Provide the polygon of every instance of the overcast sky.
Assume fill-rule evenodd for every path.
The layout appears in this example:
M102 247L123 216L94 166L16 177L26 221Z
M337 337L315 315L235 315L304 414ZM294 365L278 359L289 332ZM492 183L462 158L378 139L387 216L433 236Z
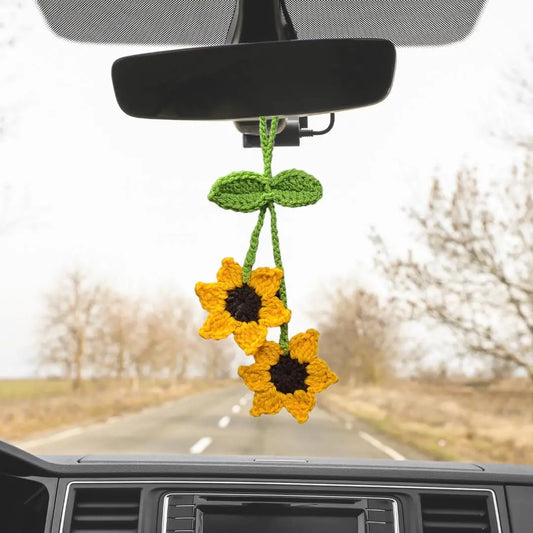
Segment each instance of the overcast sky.
M34 370L39 318L43 311L43 297L69 268L82 267L92 276L134 296L176 290L193 297L195 281L213 281L221 259L230 255L242 262L256 215L223 211L205 199L214 179L237 169L262 170L260 151L241 149L241 140L231 123L190 123L136 120L121 113L114 99L109 66L120 56L152 50L146 47L98 46L67 42L50 33L32 0L23 0L23 10L14 22L16 45L0 54L0 111L8 109L4 135L0 139L1 182L10 184L9 208L20 212L20 223L0 237L0 377L30 375ZM309 313L324 307L324 293L338 282L374 283L371 248L367 236L373 225L398 252L416 245L403 209L424 204L432 176L436 173L450 186L460 165L476 165L484 181L495 179L520 157L516 149L501 139L500 133L533 127L513 100L512 72L531 70L527 50L533 50L533 4L527 0L491 0L470 39L447 48L399 49L394 86L388 100L377 106L338 114L336 127L326 138L304 139L302 147L275 150L273 172L296 167L315 175L324 185L324 197L318 205L294 210L279 208L280 235L293 320L293 332L316 325ZM269 241L265 240L259 263L272 265ZM11 0L0 0L0 17L6 19ZM314 119L317 127L323 126L326 116Z

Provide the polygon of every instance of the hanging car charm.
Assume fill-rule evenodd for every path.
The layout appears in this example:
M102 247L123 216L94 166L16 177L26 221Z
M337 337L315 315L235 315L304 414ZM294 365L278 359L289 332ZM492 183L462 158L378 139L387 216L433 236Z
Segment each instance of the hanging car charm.
M202 306L210 314L199 332L203 338L219 340L233 334L235 342L246 354L254 357L255 362L249 366L240 366L237 372L249 389L255 393L250 415L277 414L284 407L300 423L306 422L315 404L315 395L337 381L337 377L318 356L318 332L310 329L289 339L288 325L292 314L287 307L287 295L280 249L275 204L287 207L297 207L314 204L322 197L322 186L316 178L300 170L286 170L272 177L271 162L279 117L273 117L267 132L267 117L261 117L259 129L264 166L264 174L247 171L235 172L216 180L207 198L223 208L241 212L259 211L258 221L251 235L249 248L242 267L231 258L224 258L215 283L196 283L196 291ZM254 270L259 241L267 210L270 214L272 243L275 268L262 267ZM280 327L279 343L267 341L268 328Z

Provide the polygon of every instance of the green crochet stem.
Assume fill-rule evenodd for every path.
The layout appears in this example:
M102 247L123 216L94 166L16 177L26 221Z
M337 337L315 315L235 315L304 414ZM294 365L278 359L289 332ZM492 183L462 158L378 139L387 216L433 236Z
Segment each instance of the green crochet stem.
M270 202L260 209L258 220L250 238L250 245L243 266L243 280L245 284L248 281L253 267L255 263L259 242L260 234L264 223L267 206L269 209L271 220L271 233L274 261L277 268L283 270L278 231L277 224L277 218L274 203ZM267 188L270 189L269 182L272 178L272 156L279 117L273 117L271 121L270 129L267 133L267 122L266 117L260 117L260 123L259 128L264 165L264 175L267 181ZM283 324L280 328L280 338L279 343L284 351L288 351L289 337L288 324ZM287 289L284 276L281 281L279 292L279 296L284 305L287 307Z
M269 134L267 136L267 122L266 117L260 117L260 122L259 129L264 165L264 175L269 181L272 177L272 172L271 168L273 148L278 126L279 118L280 117L272 117Z
M274 259L276 267L284 271L282 262L279 239L277 224L277 218L274 204L270 203L269 208L271 219L271 234ZM284 351L288 351L289 337L288 324L282 324L280 327L280 338L279 343ZM288 306L287 299L287 293L285 279L285 273L281 281L279 292L279 297L286 307Z
M243 266L243 282L247 283L249 279L253 266L255 263L259 242L260 233L264 223L265 215L267 207L263 207L260 211L257 223L252 233L250 240L250 244Z
M270 131L271 132L267 132L267 122L266 117L260 117L259 129L264 165L264 175L267 180L266 186L269 188L269 182L272 178L271 164L272 162L272 154L279 117L272 117ZM243 266L243 282L247 283L256 260L260 234L264 223L265 215L268 204L260 209L258 220L250 238L250 244Z

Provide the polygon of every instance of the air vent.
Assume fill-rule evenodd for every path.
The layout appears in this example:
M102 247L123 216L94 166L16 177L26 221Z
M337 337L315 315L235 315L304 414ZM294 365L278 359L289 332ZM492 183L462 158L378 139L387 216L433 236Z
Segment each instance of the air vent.
M138 533L138 527L140 496L140 489L106 488L88 488L86 489L76 489L72 514L70 533Z
M168 497L167 514L167 533L174 533L178 532L187 533L194 533L195 529L195 517L196 513L195 498L193 495L172 495Z
M487 496L468 494L454 495L441 493L439 494L421 494L421 501L423 529L423 533L487 533L491 531Z

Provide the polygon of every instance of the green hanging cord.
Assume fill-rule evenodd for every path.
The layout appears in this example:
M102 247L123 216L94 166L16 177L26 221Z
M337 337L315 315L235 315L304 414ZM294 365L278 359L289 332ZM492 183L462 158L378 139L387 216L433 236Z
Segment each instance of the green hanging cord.
M279 120L279 116L272 117L269 132L267 135L267 119L264 116L260 118L259 130L264 164L264 176L269 181L272 177L271 165L272 161L272 156L276 133Z
M264 174L268 181L272 178L271 166L272 158L272 154L278 122L278 117L272 117L270 130L267 134L267 122L266 117L260 117L260 121L259 128L264 165ZM249 248L243 266L243 282L247 284L256 259L260 235L264 222L267 206L265 205L260 210L257 223L251 235Z
M264 222L267 206L261 208L259 215L258 220L250 238L250 244L243 266L243 282L246 283L248 282L252 269L255 262L259 243L259 238Z
M276 267L284 271L282 262L279 239L277 224L277 217L274 205L273 203L269 204L269 208L271 219L271 234L274 259ZM288 352L289 340L289 334L288 325L287 323L280 326L280 338L279 343L285 352ZM279 292L279 296L285 307L288 308L287 289L286 291L285 274L281 281Z
M266 117L260 117L260 133L264 164L264 176L270 181L272 178L272 169L271 171L272 156L279 118L277 116L272 118L269 134L267 138L267 122ZM277 218L274 203L270 202L268 206L271 218L271 234L274 260L277 268L284 270L281 255L278 230L277 225ZM283 324L280 328L280 338L279 343L284 351L288 351L289 337L288 324ZM279 296L285 307L288 307L287 302L287 292L286 288L285 277L283 277L281 281L279 292Z

